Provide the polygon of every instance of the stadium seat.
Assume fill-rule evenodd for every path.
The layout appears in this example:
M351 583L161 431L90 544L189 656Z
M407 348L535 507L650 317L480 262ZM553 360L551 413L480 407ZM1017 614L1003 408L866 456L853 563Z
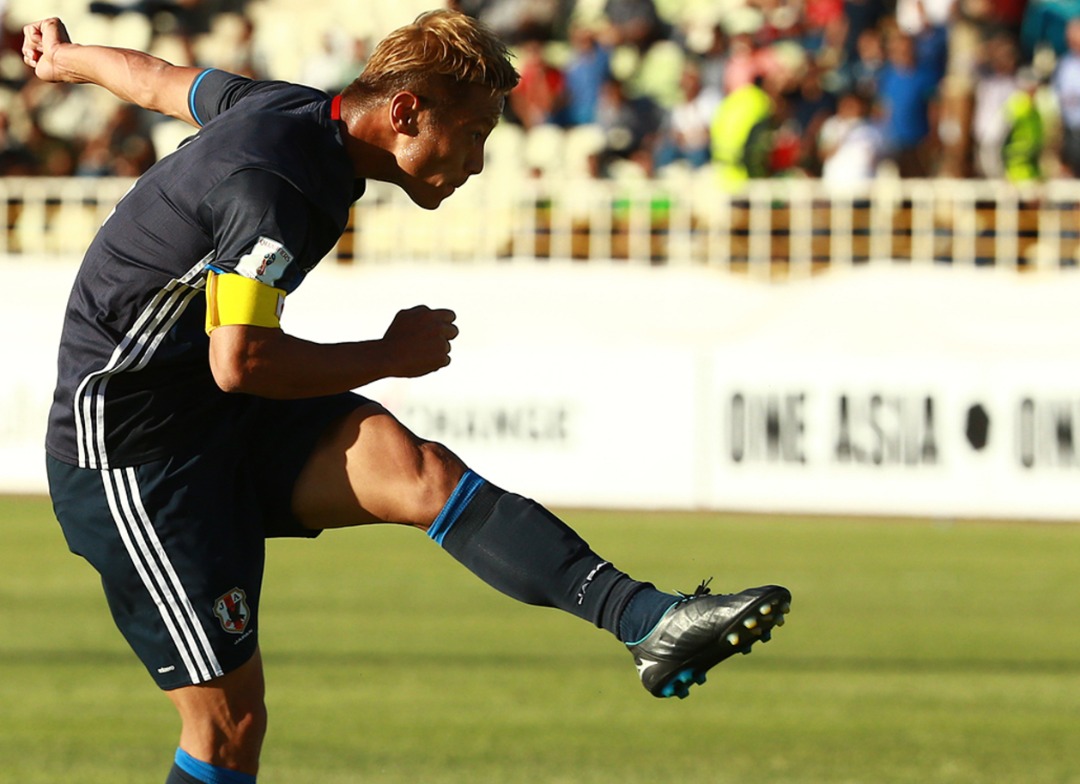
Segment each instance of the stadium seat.
M548 174L563 171L565 164L565 150L566 134L564 130L554 125L545 124L529 129L525 136L524 155L525 164L531 169L541 171Z
M600 126L593 124L572 127L565 132L564 158L567 175L571 177L584 177L589 176L589 158L601 150L605 142L604 131Z
M197 130L185 122L178 120L167 119L155 123L151 129L151 140L155 152L155 156L159 159L176 150L182 141L192 135Z
M520 171L524 158L525 132L521 126L507 122L501 122L494 128L485 145L485 168L490 171Z

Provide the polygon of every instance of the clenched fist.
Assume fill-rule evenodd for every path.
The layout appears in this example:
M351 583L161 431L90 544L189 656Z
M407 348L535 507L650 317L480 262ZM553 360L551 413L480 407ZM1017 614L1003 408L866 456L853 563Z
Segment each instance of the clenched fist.
M56 65L54 59L55 52L60 46L72 43L67 31L59 18L53 17L25 25L23 29L24 39L22 50L24 62L35 70L36 76L44 81L52 82L65 81L65 77Z
M448 365L450 360L451 341L460 333L454 322L457 314L447 309L432 309L422 305L398 312L386 332L383 339L391 349L397 369L396 375L403 377L415 377L425 375Z

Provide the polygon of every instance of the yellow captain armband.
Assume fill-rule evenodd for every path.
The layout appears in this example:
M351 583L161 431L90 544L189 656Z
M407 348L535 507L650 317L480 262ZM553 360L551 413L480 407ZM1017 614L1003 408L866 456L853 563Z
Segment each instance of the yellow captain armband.
M206 284L207 301L205 331L209 335L217 326L242 325L279 328L286 292L235 273L219 274L209 271Z

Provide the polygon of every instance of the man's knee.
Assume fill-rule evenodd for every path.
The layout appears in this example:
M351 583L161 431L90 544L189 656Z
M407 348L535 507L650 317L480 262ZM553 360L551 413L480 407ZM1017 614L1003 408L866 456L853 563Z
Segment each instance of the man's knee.
M410 516L416 526L423 529L430 527L445 505L466 470L465 466L459 458L442 445L434 442L422 442L417 446L418 458L418 471L415 484L416 490L411 502L415 506Z
M381 498L371 498L373 511L379 510L379 504L384 505L379 516L386 520L410 524L425 530L433 523L466 470L464 463L444 445L418 437L392 415L385 414L362 423L353 446L359 458L353 465L361 470L350 479L354 487L369 488L381 485L386 491Z
M367 405L341 420L328 431L313 451L293 490L293 511L304 525L313 529L333 528L375 522L403 523L426 529L434 521L465 471L465 465L446 446L419 438L383 409Z

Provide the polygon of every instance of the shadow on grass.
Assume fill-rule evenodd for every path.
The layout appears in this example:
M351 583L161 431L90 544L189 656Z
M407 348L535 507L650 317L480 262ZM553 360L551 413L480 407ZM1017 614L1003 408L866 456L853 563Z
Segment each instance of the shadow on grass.
M908 657L813 657L783 656L755 665L755 671L766 669L777 672L819 673L892 672L935 674L1028 674L1067 675L1080 674L1080 659L994 659L961 661L924 659ZM319 652L275 652L270 650L263 655L272 666L305 666L324 665L335 667L367 665L413 667L482 666L486 668L509 669L523 667L566 666L565 662L580 658L568 654L548 653L452 653L405 651L392 653L355 651ZM14 652L0 652L0 666L97 665L132 664L132 653L124 651L87 650L25 650ZM594 658L588 666L605 666L603 661Z
M753 666L754 671L833 674L838 673L892 673L1012 675L1021 674L1054 675L1080 675L1080 659L1061 658L1040 660L1011 658L954 660L901 657L838 656L832 657L786 655L771 656L767 662L736 658L731 661ZM356 666L419 667L476 667L507 669L526 667L563 669L576 661L579 666L606 667L608 658L555 652L496 653L479 651L475 653L429 651L368 652L359 649L352 651L264 651L264 657L272 667L302 666L352 667ZM100 649L44 650L27 649L16 651L0 651L0 667L68 665L96 666L133 664L133 656L129 651Z

